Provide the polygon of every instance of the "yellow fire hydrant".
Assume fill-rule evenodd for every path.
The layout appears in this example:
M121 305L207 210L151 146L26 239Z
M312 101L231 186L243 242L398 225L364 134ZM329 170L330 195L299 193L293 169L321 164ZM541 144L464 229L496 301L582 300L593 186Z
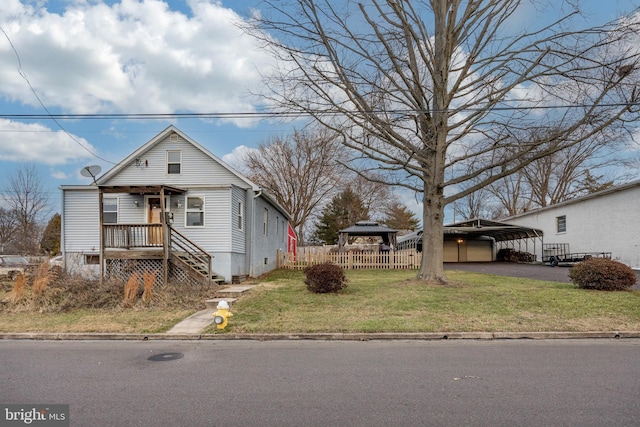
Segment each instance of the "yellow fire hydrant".
M228 318L232 317L234 315L230 311L228 302L222 299L217 305L217 310L213 314L214 318L214 322L219 330L223 329L227 326L228 322Z

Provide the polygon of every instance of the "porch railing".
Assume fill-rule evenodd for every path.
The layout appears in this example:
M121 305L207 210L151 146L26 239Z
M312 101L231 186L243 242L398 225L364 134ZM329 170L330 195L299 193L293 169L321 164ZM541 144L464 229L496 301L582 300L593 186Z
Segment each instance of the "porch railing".
M210 281L212 277L211 264L212 257L210 254L172 227L169 227L169 245L172 255L176 256L181 262L185 263L200 274L205 277Z
M163 248L163 231L162 224L103 224L103 240L104 248L109 249L155 248Z

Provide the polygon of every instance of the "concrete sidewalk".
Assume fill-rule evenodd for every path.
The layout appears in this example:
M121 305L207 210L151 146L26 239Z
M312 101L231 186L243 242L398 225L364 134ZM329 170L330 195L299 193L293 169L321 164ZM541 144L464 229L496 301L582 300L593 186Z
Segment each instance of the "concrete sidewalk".
M217 310L217 304L224 299L231 307L236 300L251 290L252 286L229 286L216 292L216 297L205 301L206 309L197 312L181 321L165 333L169 335L196 334L213 323L214 319L213 313Z
M166 333L171 335L190 334L197 334L205 328L212 324L214 320L213 312L216 310L208 308L197 312L181 321L168 331Z

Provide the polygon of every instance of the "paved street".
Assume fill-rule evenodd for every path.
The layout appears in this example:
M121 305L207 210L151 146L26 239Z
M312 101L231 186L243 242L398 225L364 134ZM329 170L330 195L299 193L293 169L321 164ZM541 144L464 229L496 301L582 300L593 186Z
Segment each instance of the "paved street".
M402 426L413 425L458 426L640 426L640 340L474 341L370 341L366 342L288 341L267 342L245 341L104 341L88 342L10 341L0 341L0 403L52 403L70 404L71 426Z

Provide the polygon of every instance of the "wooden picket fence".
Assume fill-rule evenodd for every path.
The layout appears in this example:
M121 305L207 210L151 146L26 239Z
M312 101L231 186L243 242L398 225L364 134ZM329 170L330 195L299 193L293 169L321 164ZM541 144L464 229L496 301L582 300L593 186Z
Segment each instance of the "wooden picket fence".
M422 258L422 253L414 250L401 250L403 251L380 252L364 252L356 251L340 252L318 251L300 251L295 258L290 253L278 251L277 258L277 267L285 269L301 270L308 266L329 262L340 266L346 269L419 269Z

